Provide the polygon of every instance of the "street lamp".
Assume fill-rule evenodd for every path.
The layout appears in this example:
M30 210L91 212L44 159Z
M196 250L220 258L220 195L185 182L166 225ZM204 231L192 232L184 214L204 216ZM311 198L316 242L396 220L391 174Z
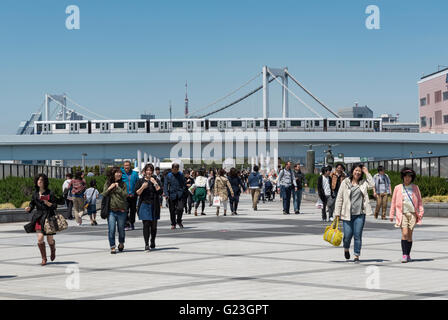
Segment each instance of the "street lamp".
M85 157L89 154L85 153L82 153L82 167L84 172L86 171L85 168L86 170L85 165Z

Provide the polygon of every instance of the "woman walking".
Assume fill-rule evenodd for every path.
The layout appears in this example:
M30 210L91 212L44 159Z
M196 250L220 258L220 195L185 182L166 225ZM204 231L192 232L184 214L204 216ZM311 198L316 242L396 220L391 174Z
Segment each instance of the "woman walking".
M84 180L84 176L83 172L76 172L74 178L70 183L69 188L71 191L73 202L73 208L75 219L79 227L82 223L82 217L84 213L84 194L86 190L86 181Z
M195 216L199 215L198 214L197 211L200 204L202 204L201 211L201 215L205 216L205 201L207 196L207 192L210 193L210 190L208 190L208 180L205 176L205 172L203 169L199 170L198 175L196 178L192 187L194 188L193 201L195 205Z
M235 168L231 168L229 174L229 181L234 194L234 196L231 196L229 200L230 200L230 204L231 214L233 215L237 215L237 211L239 202L239 198L241 193L241 190L245 191L245 187L241 179L238 175L238 173L236 169Z
M47 241L50 247L51 253L50 260L54 261L56 257L55 241L53 237L54 233L50 234L45 232L44 227L46 219L55 215L55 211L57 208L57 201L55 195L49 188L49 182L48 177L44 174L40 174L35 177L34 182L35 191L32 195L32 199L29 205L25 210L29 213L36 209L31 219L31 222L26 225L25 229L27 233L35 232L37 235L38 247L40 251L42 260L41 265L45 266L47 262L46 247L44 237L47 236Z
M354 262L359 264L359 258L361 253L362 241L362 234L365 222L366 215L372 215L373 213L369 202L369 198L367 190L374 188L375 184L373 179L366 167L361 164L357 164L352 167L350 176L342 182L336 200L335 209L334 213L336 217L340 217L343 222L343 231L344 235L343 242L345 259L350 260L350 255L349 251L352 238L354 237Z
M402 232L401 242L402 252L403 256L401 262L406 263L411 261L410 254L413 242L412 237L414 228L416 224L421 225L424 212L420 190L418 186L413 183L416 177L416 173L411 169L406 167L401 170L401 178L403 183L396 186L393 193L390 211L390 220L392 223L396 212L396 223L394 227L401 228Z
M124 249L125 235L125 225L127 217L127 188L125 184L122 180L122 172L120 167L113 167L108 174L108 179L104 186L103 195L104 197L109 196L110 198L109 214L107 219L108 221L108 237L112 255L116 253L115 242L115 233L118 226L119 240L119 244L118 249L121 253Z
M213 203L214 191L215 175L216 177L215 171L212 169L210 169L209 174L207 180L207 189L211 191L209 192L208 196L209 206L212 206Z
M145 244L145 251L149 252L150 250L155 248L155 241L157 230L157 222L160 218L160 196L163 192L160 181L154 174L154 166L151 164L147 164L144 168L144 177L138 180L136 184L136 192L139 197L138 201L137 212L139 217L143 222L143 233ZM149 246L149 240L151 236L151 241Z
M231 185L230 184L229 180L225 177L226 171L222 168L221 168L218 173L218 177L216 177L214 185L214 194L215 196L219 196L221 204L221 205L224 209L224 216L226 216L228 199L228 189L230 192L232 197L234 197L234 192ZM220 207L218 205L216 215L219 216L219 211Z

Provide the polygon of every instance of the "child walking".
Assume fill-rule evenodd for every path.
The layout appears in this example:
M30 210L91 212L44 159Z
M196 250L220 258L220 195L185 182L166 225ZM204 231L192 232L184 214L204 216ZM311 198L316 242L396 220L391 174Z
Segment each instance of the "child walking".
M85 199L85 206L87 206L87 214L88 214L90 218L91 224L93 226L97 225L96 218L96 214L97 210L96 205L96 200L97 200L99 196L99 192L97 189L96 179L95 181L94 179L90 181L90 188L87 189L84 195Z
M410 255L413 242L412 237L414 228L416 224L421 225L424 212L420 190L418 186L413 183L416 177L416 174L414 170L405 167L401 171L401 178L404 184L397 185L394 189L390 211L390 220L392 223L396 212L396 223L394 227L401 228L402 232L401 243L403 257L400 262L405 263L412 261Z

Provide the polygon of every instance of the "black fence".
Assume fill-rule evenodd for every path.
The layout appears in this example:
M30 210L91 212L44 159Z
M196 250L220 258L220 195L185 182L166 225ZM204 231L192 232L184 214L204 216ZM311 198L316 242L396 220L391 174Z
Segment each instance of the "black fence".
M373 170L378 168L378 166L383 166L387 172L388 171L399 172L402 168L407 167L411 168L415 171L417 175L426 176L439 177L444 178L448 178L448 156L442 156L438 157L429 157L415 158L401 159L385 160L373 161L361 162L367 166L369 170ZM348 171L353 164L347 164Z
M0 164L0 180L10 176L15 177L34 177L38 174L42 173L46 174L50 178L54 178L63 179L67 173L71 173L73 168L66 167L54 166L34 165L12 164Z

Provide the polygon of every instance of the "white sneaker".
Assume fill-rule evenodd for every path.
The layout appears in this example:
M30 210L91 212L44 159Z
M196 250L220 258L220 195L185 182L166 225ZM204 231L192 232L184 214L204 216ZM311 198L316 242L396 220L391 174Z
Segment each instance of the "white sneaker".
M331 216L329 219L330 222L333 222L333 218Z

